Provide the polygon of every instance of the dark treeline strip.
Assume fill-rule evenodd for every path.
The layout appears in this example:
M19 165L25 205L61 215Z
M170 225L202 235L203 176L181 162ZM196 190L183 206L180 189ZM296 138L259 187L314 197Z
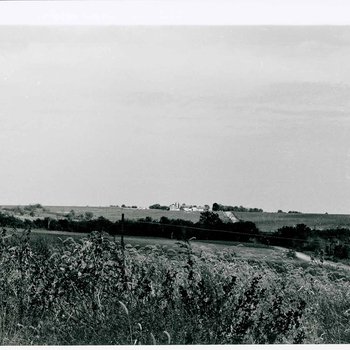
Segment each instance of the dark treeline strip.
M267 240L267 244L282 246L294 249L312 251L318 254L322 258L325 256L333 257L341 259L345 259L350 258L350 230L346 228L338 228L322 230L311 229L304 224L298 224L292 227L288 226L284 226L272 234L267 238L265 237L260 241Z
M216 214L208 212L205 214L201 215L201 220L196 223L190 221L179 219L169 219L163 216L159 221L153 220L149 217L137 220L125 220L123 227L121 220L114 222L102 217L96 219L86 220L53 219L51 218L37 219L32 221L28 220L24 220L8 215L0 214L0 226L6 227L21 228L43 229L47 230L85 233L89 233L95 231L104 231L112 235L119 235L123 232L125 235L144 236L149 236L180 239L187 239L194 235L198 239L223 240L237 240L250 238L243 235L241 239L238 234L260 234L254 223L241 221L234 223L223 223ZM195 234L190 230L196 229ZM231 234L236 231L235 237Z
M97 231L103 231L113 236L123 234L133 236L142 236L159 237L186 240L194 237L199 240L210 240L244 242L251 242L274 246L282 246L290 249L312 251L325 256L340 258L350 258L350 229L339 228L324 230L312 230L304 224L299 224L293 227L285 226L272 233L265 234L260 231L253 222L245 221L223 223L217 213L207 211L201 214L200 222L195 223L186 220L163 217L158 221L148 217L137 220L127 220L122 224L121 220L114 222L102 217L96 219L84 220L55 219L49 218L31 220L24 220L5 214L0 214L0 226L5 227L22 228L43 229L47 230L86 233Z
M212 208L213 211L224 211L243 212L263 212L263 209L259 208L246 208L242 206L232 206L219 204L217 203L213 203Z
M254 223L250 222L224 223L220 222L213 224L202 222L194 223L190 221L178 219L170 219L163 217L158 221L148 218L136 220L125 220L123 226L121 220L114 222L110 221L102 217L92 220L70 221L65 219L57 220L40 219L34 220L31 227L58 231L79 232L83 232L104 231L112 235L118 235L122 234L134 236L148 236L179 239L188 239L194 235L198 239L223 240L239 240L238 236L232 237L232 231L238 232L244 234L260 234ZM195 233L191 231L196 229Z

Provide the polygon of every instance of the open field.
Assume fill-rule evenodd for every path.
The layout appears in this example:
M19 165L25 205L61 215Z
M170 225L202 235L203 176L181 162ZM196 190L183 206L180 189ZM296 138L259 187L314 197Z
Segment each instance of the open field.
M285 259L285 252L271 247L259 246L255 244L251 243L225 242L226 241L198 241L194 240L190 243L196 251L210 252L216 254L223 251L227 251L235 255L237 258L246 260L275 261L281 261ZM178 248L178 241L173 239L154 237L124 236L124 240L125 244L129 244L134 247L142 249L145 247L154 246L163 250L171 249L176 251ZM67 232L39 230L32 230L32 240L43 240L50 244L57 244L60 240L58 239L64 240L70 237L74 238L76 241L87 236L87 234ZM120 242L120 236L116 236L116 241ZM113 237L109 238L113 241Z
M313 264L309 255L299 252L295 252L295 259L291 261L287 253L289 249L281 247L267 246L255 243L243 243L231 241L211 241L213 240L200 241L192 240L191 244L194 250L198 253L208 253L220 255L223 251L234 255L237 259L242 260L278 263L282 263L288 261L296 266L301 265L305 262ZM124 243L132 248L140 249L142 251L151 247L167 252L168 249L178 251L179 247L179 241L172 239L156 237L130 236L124 235ZM52 246L58 245L64 240L70 237L77 241L89 236L85 233L80 233L42 230L38 229L33 229L31 235L32 242L44 242ZM326 261L321 265L332 267L336 269L343 268L350 270L350 265ZM120 236L114 237L107 237L120 243Z
M102 216L109 220L114 221L120 220L123 212L124 213L125 219L136 220L143 218L150 217L154 220L159 220L163 215L170 219L180 219L194 222L198 222L200 217L200 212L171 211L167 211L155 209L136 209L116 207L103 207L81 206L45 206L44 210L36 210L35 217L30 217L29 215L17 216L23 218L32 219L37 217L44 218L44 217L61 218L72 210L74 211L76 215L83 214L87 212L93 213L93 217L96 218ZM18 206L3 205L1 210L4 210L4 208L13 209Z
M116 221L121 219L122 213L124 213L125 219L135 220L147 217L150 217L155 220L159 220L163 215L171 219L177 219L188 220L194 222L199 221L200 216L200 212L169 211L160 210L156 209L138 209L111 207L70 207L48 206L46 207L51 213L67 214L70 210L74 210L76 214L83 214L86 212L92 212L95 218L102 216L112 221Z
M241 220L254 222L259 229L263 232L272 232L283 226L292 226L303 223L312 229L327 229L340 227L345 228L350 228L350 215L332 214L306 214L270 213L264 212L260 213L250 212L234 212L234 215Z

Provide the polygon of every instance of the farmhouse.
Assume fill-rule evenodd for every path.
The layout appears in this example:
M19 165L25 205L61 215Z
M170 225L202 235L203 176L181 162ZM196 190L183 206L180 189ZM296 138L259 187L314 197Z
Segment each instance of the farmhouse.
M197 205L191 207L192 211L196 211L201 212L205 211L205 208L202 206L195 206Z
M201 212L207 210L205 206L190 205L186 205L185 203L181 204L181 206L179 202L175 202L169 206L169 210L172 211L177 211L194 212Z
M179 211L180 209L180 204L177 202L174 203L169 206L169 210L175 211Z

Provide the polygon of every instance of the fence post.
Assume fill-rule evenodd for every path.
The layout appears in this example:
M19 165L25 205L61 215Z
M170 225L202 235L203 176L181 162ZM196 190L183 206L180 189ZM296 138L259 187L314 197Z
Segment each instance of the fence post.
M122 213L121 224L121 244L123 250L124 248L124 213Z
M186 229L186 227L182 226L181 228L182 238L183 240L187 240Z

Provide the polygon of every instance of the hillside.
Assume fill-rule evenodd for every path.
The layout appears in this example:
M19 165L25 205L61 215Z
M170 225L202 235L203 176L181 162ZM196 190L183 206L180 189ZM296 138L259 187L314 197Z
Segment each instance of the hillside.
M0 207L0 212L11 214L19 218L33 220L37 218L41 218L50 217L54 219L64 218L68 214L73 211L76 218L79 219L87 213L91 213L94 219L102 216L109 220L114 222L120 220L123 213L126 220L137 220L143 218L150 217L154 220L158 220L163 216L172 219L178 219L191 221L194 223L198 222L200 218L200 212L170 211L155 209L144 209L124 208L111 206L107 207L83 206L41 206L31 205L27 206L23 205L17 206L6 205ZM302 223L313 229L319 229L350 228L350 215L338 214L317 214L295 213L279 213L257 212L233 212L234 217L242 221L250 221L256 224L257 228L263 232L273 232L284 226L294 226ZM230 222L229 212L218 211L220 219L224 222Z
M312 229L328 229L340 227L343 228L350 228L350 215L334 214L316 214L290 213L270 213L264 212L260 213L248 212L235 212L234 215L240 220L254 222L259 229L264 232L272 232L283 226L292 226L303 223Z
M154 220L159 220L163 215L170 219L180 219L194 222L198 222L200 217L200 212L170 211L155 209L138 209L115 207L111 207L76 206L45 206L41 208L35 208L31 217L29 210L24 210L20 212L16 209L20 208L22 209L27 206L15 206L7 205L1 207L1 211L11 213L20 218L31 219L49 217L56 218L58 219L63 217L73 210L76 216L83 215L87 212L93 213L93 219L102 216L109 220L114 221L120 220L123 212L124 213L125 219L136 220L143 218L150 217ZM223 221L227 220L227 217L223 214L219 214Z

